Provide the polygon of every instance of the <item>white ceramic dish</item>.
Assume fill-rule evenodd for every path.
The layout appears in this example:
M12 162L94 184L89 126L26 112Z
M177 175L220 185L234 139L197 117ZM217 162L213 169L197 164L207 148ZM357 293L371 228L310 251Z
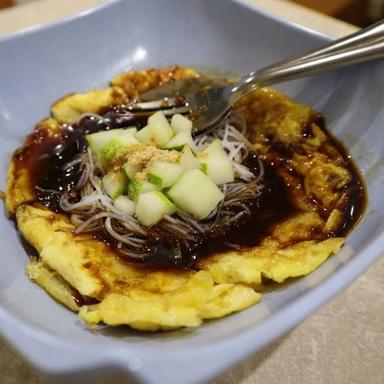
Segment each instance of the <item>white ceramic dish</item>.
M383 247L383 188L384 176L381 170L384 141L382 134L384 79L384 64L373 63L285 85L283 89L298 101L307 103L323 113L331 130L345 143L365 176L369 194L369 205L363 220L350 236L341 253L328 261L313 274L279 290L265 295L261 303L241 313L208 323L199 328L161 334L142 334L124 329L93 331L82 324L75 315L55 302L41 289L28 280L23 270L27 256L12 222L1 216L0 221L0 330L25 358L50 377L67 381L84 380L117 371L135 381L147 383L187 384L205 381L267 344L295 325L342 289L379 257ZM35 122L46 116L51 102L71 91L83 91L106 85L113 75L123 70L169 64L196 65L242 73L324 42L326 37L266 15L244 1L229 1L197 0L193 1L161 0L124 1L114 0L106 5L46 27L33 29L0 39L0 69L1 189L5 187L6 171L11 153L31 130Z

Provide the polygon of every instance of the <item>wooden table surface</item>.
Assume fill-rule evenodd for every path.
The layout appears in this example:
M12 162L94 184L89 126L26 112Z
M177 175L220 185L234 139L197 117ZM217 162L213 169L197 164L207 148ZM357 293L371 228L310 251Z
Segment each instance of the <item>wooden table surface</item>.
M319 384L384 384L384 258L382 258L347 289L286 335L213 381L211 384L298 384L302 383ZM36 0L36 1L1 11L0 16L0 36L58 19L86 9L103 1L101 0ZM342 36L355 30L355 27L282 0L248 0L270 12L296 23L336 37ZM41 384L46 383L42 377L9 346L3 340L0 344L0 384ZM102 384L119 384L124 382L118 379L109 379Z

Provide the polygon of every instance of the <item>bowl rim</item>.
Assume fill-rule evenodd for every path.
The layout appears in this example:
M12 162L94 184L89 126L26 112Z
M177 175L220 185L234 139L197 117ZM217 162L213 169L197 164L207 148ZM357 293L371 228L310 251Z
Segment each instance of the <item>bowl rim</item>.
M298 298L293 299L290 303L277 312L270 315L256 326L241 331L227 339L218 341L213 344L208 341L206 345L199 349L199 356L195 356L195 361L205 361L211 356L226 349L230 351L237 350L236 356L231 358L227 364L219 369L209 369L200 373L197 381L206 380L229 368L287 332L343 289L347 287L358 275L362 273L376 260L381 256L384 234L381 234L359 253L365 256L352 258L335 273L330 275L318 285ZM92 350L94 346L90 343L75 347L70 341L57 338L21 319L16 319L0 305L0 330L3 335L25 359L32 363L37 369L48 374L57 376L92 370L96 372L100 370L118 370L132 376L137 380L145 382L152 382L146 368L142 370L133 370L129 363L135 359L134 353L126 348L116 348L115 352L107 351L102 355ZM53 28L96 14L121 3L126 0L107 0L106 2L72 15L41 25L31 27L0 37L0 45L31 34L46 33ZM245 0L226 0L229 2L238 4L271 20L311 35L324 42L329 41L331 37L293 22L287 21L260 8L255 4ZM60 353L73 353L74 349L84 351L88 353L87 359L77 359L76 364L60 364L53 365L50 359L41 359L42 355L49 356L53 348ZM149 356L148 363L149 367L153 366L161 360L157 352L155 356ZM187 351L173 350L174 357L182 357ZM272 336L264 331L272 326L275 330ZM39 347L39 354L35 355L31 350ZM29 337L29 346L26 346L24 337ZM282 317L285 321L281 322Z

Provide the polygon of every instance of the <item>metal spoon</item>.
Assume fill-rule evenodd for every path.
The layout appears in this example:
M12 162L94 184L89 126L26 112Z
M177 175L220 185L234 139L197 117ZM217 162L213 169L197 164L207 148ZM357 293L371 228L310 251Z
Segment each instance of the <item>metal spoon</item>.
M358 32L301 55L292 57L260 69L245 76L239 81L233 84L225 84L221 81L212 82L212 79L198 78L177 81L160 87L142 95L142 100L150 100L159 99L164 97L173 98L177 96L182 96L184 100L183 105L177 104L178 108L183 107L190 110L194 119L194 136L214 127L228 112L237 101L254 90L262 87L313 75L332 70L384 57L384 22L381 21Z

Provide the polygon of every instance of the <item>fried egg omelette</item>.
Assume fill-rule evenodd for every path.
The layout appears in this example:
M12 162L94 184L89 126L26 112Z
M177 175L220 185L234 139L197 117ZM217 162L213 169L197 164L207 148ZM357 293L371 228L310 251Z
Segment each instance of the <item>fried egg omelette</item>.
M185 327L198 327L204 320L219 318L245 309L259 302L263 291L271 281L281 283L288 279L309 274L342 247L347 233L357 221L362 211L364 193L360 179L343 149L325 130L321 117L308 107L296 103L277 91L265 88L255 91L237 104L234 109L246 122L247 136L270 173L279 182L281 195L270 201L257 225L247 228L248 237L255 238L251 245L233 249L217 249L196 260L191 268L175 268L147 267L128 261L105 241L98 239L91 233L76 233L76 228L66 213L54 210L38 197L35 182L39 170L34 165L34 158L44 152L50 142L83 113L100 113L108 107L122 104L146 91L173 80L199 76L194 70L175 67L167 68L128 72L114 77L109 88L71 94L55 102L51 108L51 117L39 122L22 147L15 151L9 169L5 197L6 209L10 217L14 218L21 235L37 252L31 256L26 266L27 275L58 301L79 315L87 324L127 325L135 329L145 331L169 330ZM289 204L290 210L277 215L272 205L278 201ZM356 207L352 218L350 214L352 205Z

